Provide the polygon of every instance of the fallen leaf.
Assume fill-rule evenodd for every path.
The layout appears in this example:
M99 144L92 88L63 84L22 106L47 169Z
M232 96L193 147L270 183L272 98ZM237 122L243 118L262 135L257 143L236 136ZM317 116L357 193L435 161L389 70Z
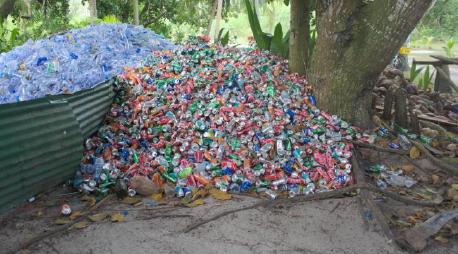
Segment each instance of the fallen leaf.
M404 173L409 174L411 174L414 170L415 169L414 165L410 164L406 164L401 167Z
M85 220L80 222L79 222L73 225L71 228L80 229L86 228L89 224L89 221Z
M133 205L137 203L141 202L142 199L139 197L135 197L135 196L133 197L127 197L122 200L122 203L126 204Z
M413 226L412 225L412 224L401 220L397 220L396 223L399 227L404 228Z
M458 184L452 184L451 186L454 190L458 191Z
M200 205L203 205L205 203L203 199L198 199L196 200L195 200L192 202L184 204L186 206L190 208L196 207Z
M115 213L111 215L111 221L114 222L122 222L126 221L126 220L125 216L119 213Z
M219 200L229 200L233 197L231 195L226 192L221 191L217 189L211 189L210 192L211 196L216 199Z
M68 218L59 218L55 220L54 223L54 224L58 225L62 225L66 224L70 222L70 219Z
M153 194L149 197L152 197L150 198L156 201L160 201L163 197L162 193L155 193L157 194Z
M432 182L433 184L437 184L439 182L440 178L440 177L434 174L431 176Z
M82 211L75 211L68 217L72 220L74 220L79 217L83 214Z
M410 158L413 159L418 159L420 156L420 150L415 146L413 146L410 150L409 155L410 153Z
M88 206L92 207L93 206L96 204L96 198L92 196L90 196L86 195L82 197L81 200L86 202Z
M208 194L209 193L208 189L204 188L200 189L198 189L194 194L193 192L192 200L195 200L201 198L205 198Z
M93 215L89 216L89 219L93 222L99 222L105 219L106 217L107 219L107 214L105 213L100 213Z
M439 235L440 236L438 236L433 239L443 244L447 244L449 242L448 239L444 237Z

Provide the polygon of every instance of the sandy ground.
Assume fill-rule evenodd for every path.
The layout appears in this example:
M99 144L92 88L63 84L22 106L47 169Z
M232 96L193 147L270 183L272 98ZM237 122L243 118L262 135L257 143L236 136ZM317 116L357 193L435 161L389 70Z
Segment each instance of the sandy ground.
M176 207L171 211L157 210L143 210L150 201L144 199L144 206L135 207L112 200L98 210L113 214L114 210L128 211L127 221L114 223L108 220L91 224L86 228L78 230L76 229L48 237L31 246L26 253L200 253L359 253L405 253L381 233L374 219L361 216L360 203L356 197L318 201L291 205L282 205L272 208L261 208L242 211L224 217L201 226L190 232L183 234L183 229L202 218L206 218L225 211L246 206L259 201L259 199L246 196L235 196L229 201L217 201L210 197L205 198L206 204L193 208ZM19 208L1 217L0 242L0 253L14 253L25 240L56 227L53 222L59 215L59 199L51 197ZM425 253L458 253L458 245L450 244L427 249ZM184 218L150 218L162 214L176 214L193 216ZM78 199L69 202L78 210ZM40 212L40 216L35 216Z

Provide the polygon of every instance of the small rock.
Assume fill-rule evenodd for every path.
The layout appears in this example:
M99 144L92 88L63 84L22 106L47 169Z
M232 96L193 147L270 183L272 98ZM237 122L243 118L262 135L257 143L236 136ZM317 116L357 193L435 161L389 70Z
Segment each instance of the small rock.
M142 176L135 176L130 179L130 184L131 188L135 190L139 194L147 196L159 192L160 188L154 184L153 183L149 178Z
M449 145L448 144L446 148L449 152L450 151L456 152L458 149L458 148L457 144L450 144Z

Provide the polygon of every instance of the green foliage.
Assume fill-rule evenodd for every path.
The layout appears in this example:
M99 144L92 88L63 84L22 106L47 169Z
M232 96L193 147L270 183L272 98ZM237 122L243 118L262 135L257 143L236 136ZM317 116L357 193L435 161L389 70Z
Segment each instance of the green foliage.
M419 87L424 90L429 90L429 88L432 82L433 73L430 72L430 69L429 64L428 67L427 65L423 74L423 76L419 81Z
M250 0L245 0L250 26L257 45L260 49L265 50L269 50L273 53L282 57L287 58L289 53L289 37L290 31L286 32L284 37L283 32L282 25L279 23L275 26L274 35L263 32L260 23L259 19L252 5Z
M410 69L410 73L409 78L411 82L414 82L415 80L421 72L424 69L422 68L417 68L417 65L415 61L414 60Z
M103 17L102 21L105 23L119 23L120 21L116 16L112 15L108 15L104 17Z
M455 45L455 40L454 42L453 38L449 38L451 39L447 40L446 44L447 45L443 47L443 48L445 52L447 57L452 58L454 57L453 49Z
M263 50L269 50L272 38L270 34L263 32L257 15L256 14L254 7L252 5L250 0L245 0L246 10L247 8L248 17L250 25L253 35L254 38L258 47Z
M289 36L290 32L288 31L283 37L283 34L282 27L280 23L278 23L275 28L274 35L272 38L271 47L270 49L274 54L279 55L285 58L288 58L289 50Z
M223 33L225 29L223 27L219 32L217 39L217 43L218 41L223 47L227 45L229 41L229 31L226 31L226 34L225 32L223 36Z
M435 4L429 11L422 20L412 35L412 41L415 46L424 46L431 47L432 39L439 41L445 40L451 37L458 38L458 0L437 0Z

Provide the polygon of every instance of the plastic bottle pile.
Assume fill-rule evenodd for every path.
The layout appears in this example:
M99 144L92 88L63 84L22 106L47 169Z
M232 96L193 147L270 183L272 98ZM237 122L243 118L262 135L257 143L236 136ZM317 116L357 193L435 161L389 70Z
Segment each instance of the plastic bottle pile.
M147 29L126 24L102 24L70 31L62 34L58 34L46 39L35 41L30 40L23 45L15 48L11 51L0 55L0 104L29 100L42 97L49 94L71 93L90 88L119 74L124 66L137 66L155 50L172 49L174 45L160 36Z
M210 184L223 191L234 192L257 191L274 198L281 192L294 196L337 189L352 183L352 167L350 162L352 145L349 141L359 136L355 128L338 118L318 109L305 80L299 76L288 74L285 61L268 54L249 49L223 48L210 47L204 44L193 43L173 52L157 52L147 66L135 69L123 75L117 84L119 91L105 125L99 130L98 135L87 140L84 157L75 178L74 185L86 192L105 192L120 179L130 180L135 175L147 176L155 184L169 183L174 185L176 196L183 197L194 188ZM129 194L134 195L136 189L129 189Z

